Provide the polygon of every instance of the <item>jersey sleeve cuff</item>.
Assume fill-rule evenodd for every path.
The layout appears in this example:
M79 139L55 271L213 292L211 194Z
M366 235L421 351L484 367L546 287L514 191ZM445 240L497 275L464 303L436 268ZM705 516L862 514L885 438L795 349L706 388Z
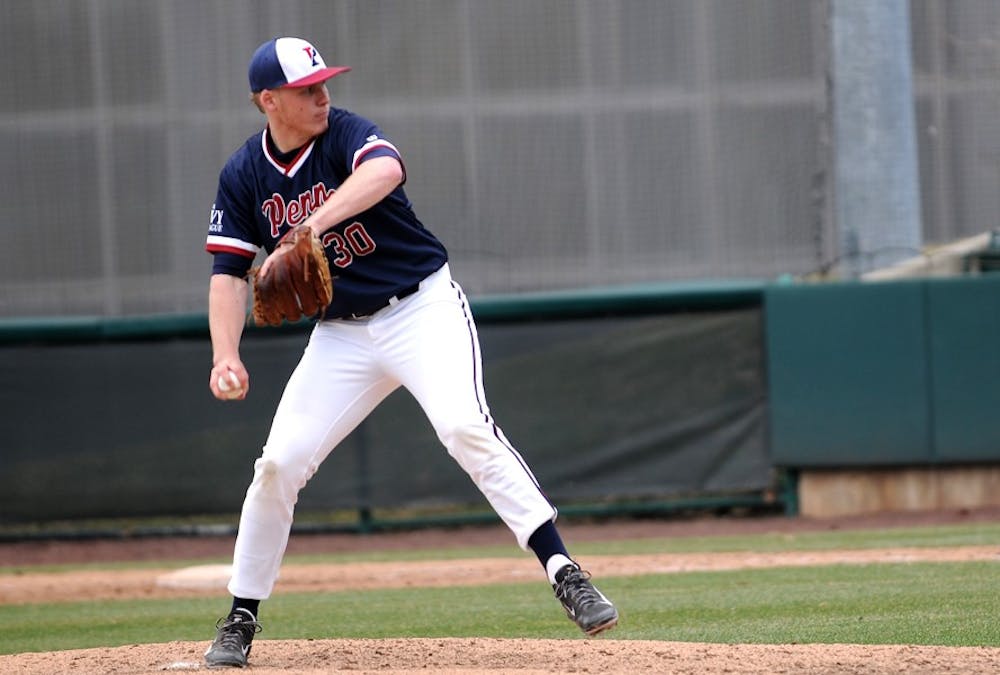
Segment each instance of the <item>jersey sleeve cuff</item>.
M391 157L399 161L401 167L403 172L403 179L400 183L405 183L406 179L406 167L396 147L389 142L382 139L378 139L368 143L355 152L351 169L353 173L362 162L378 157Z
M215 252L213 259L212 274L225 274L245 279L254 259L250 258L228 252Z

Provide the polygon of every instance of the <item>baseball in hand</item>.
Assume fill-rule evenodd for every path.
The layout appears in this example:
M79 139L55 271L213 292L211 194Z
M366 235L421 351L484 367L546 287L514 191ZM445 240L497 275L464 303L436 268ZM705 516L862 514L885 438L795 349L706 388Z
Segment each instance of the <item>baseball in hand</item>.
M236 374L229 370L225 375L219 377L217 382L218 388L224 395L227 399L236 399L243 395L244 391Z

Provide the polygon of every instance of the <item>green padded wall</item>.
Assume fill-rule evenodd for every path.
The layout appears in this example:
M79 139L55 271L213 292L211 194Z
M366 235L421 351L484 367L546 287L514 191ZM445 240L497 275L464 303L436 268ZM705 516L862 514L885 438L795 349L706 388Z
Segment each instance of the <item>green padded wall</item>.
M773 286L765 290L766 342L768 365L772 462L779 466L808 467L982 463L1000 460L1000 274L888 282Z
M944 462L997 461L1000 457L1000 275L988 274L983 276L941 280L927 284L929 321L929 360L932 365L932 404L934 412L933 441L935 459Z
M913 463L929 461L931 454L927 349L926 345L924 287L919 281L878 284L775 285L765 290L766 340L769 385L772 459L776 465L800 467Z

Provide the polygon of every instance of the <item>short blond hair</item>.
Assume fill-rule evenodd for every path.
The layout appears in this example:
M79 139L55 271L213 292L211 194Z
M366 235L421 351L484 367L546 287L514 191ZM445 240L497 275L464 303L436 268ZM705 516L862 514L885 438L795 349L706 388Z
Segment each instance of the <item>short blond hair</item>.
M260 101L261 92L250 92L249 97L251 101L255 106L262 114L265 113L264 109Z

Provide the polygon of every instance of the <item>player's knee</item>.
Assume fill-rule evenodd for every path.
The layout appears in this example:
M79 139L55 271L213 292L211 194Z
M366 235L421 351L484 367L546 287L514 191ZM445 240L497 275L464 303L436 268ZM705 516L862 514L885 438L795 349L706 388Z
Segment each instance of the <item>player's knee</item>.
M273 459L263 459L258 460L256 470L262 484L267 485L272 485L280 479L280 467Z
M457 458L476 452L487 452L495 443L495 439L485 424L471 423L459 423L448 427L438 429L438 437L451 455Z
M299 480L295 472L289 466L281 464L273 459L261 457L255 464L255 474L252 486L263 495L286 497L297 494L299 488L297 484Z

